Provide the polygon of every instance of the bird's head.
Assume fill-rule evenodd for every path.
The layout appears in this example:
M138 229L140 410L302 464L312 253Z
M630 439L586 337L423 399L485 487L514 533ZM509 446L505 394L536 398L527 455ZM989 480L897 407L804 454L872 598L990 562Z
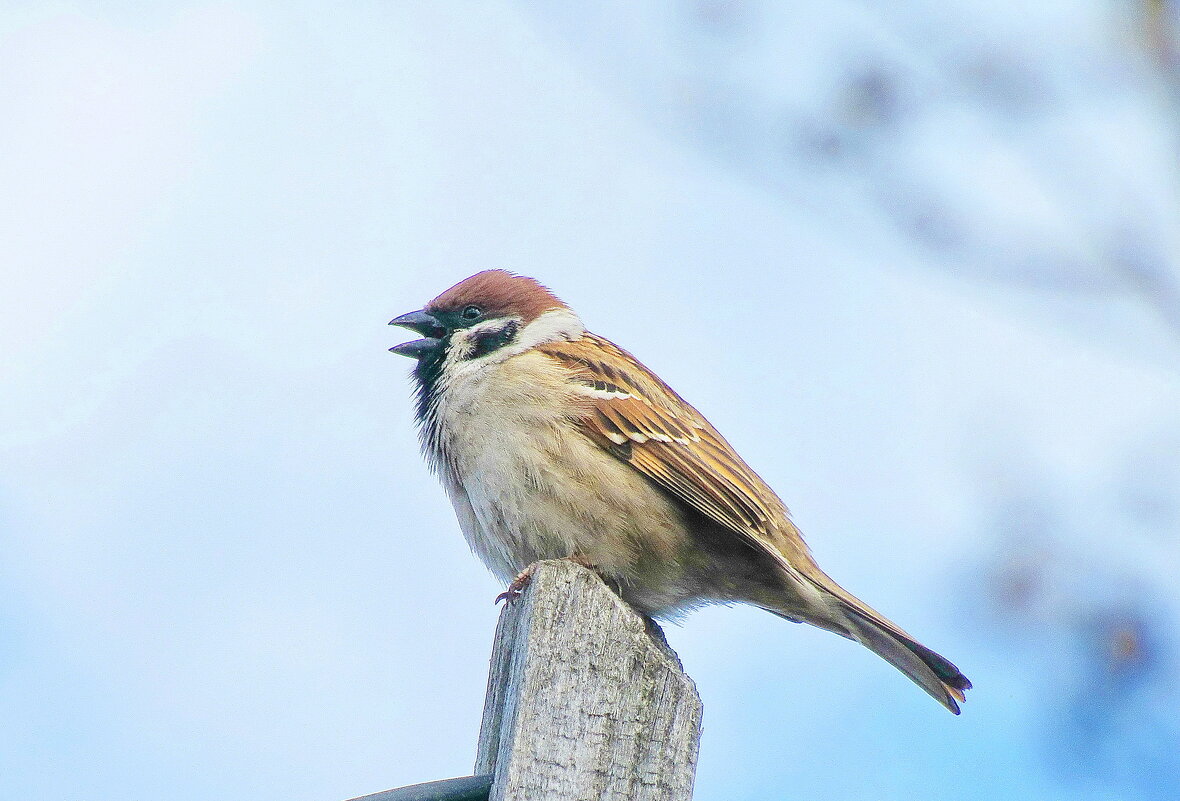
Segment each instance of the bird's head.
M491 357L501 358L523 351L547 341L574 338L581 335L583 329L577 317L561 300L536 280L501 270L488 270L473 275L440 294L422 309L398 316L390 324L414 330L424 337L390 348L391 352L416 359L422 364L455 363Z

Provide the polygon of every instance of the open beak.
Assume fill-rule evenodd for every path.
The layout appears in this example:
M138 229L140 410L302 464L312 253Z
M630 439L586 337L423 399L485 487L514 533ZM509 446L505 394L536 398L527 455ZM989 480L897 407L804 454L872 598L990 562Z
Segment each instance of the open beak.
M439 320L424 310L417 310L400 316L392 320L388 324L411 329L425 336L424 338L407 342L390 348L390 352L419 360L437 352L442 346L443 338L446 334L446 328L442 326Z

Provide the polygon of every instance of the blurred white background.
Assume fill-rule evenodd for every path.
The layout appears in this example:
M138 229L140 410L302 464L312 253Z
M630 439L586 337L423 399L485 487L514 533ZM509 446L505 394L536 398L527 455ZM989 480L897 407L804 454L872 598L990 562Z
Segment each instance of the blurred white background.
M407 362L385 352L404 337L384 323L476 270L500 266L542 279L592 327L635 353L701 409L784 497L828 572L963 668L977 686L956 720L864 648L743 608L709 608L666 630L706 702L697 799L1172 799L1180 795L1177 616L1180 611L1180 75L1176 3L1057 0L1035 4L733 0L627 3L8 2L0 11L0 651L0 794L9 799L337 799L471 771L499 587L466 549L446 499L416 453Z

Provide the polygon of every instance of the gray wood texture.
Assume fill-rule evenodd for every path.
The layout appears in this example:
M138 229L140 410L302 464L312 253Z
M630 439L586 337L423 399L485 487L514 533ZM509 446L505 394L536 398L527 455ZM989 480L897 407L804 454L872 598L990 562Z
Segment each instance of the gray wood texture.
M505 604L496 631L475 772L496 774L489 801L687 801L691 799L701 727L702 706L695 687L657 627L634 612L592 572L570 561L537 562L531 581L520 598Z

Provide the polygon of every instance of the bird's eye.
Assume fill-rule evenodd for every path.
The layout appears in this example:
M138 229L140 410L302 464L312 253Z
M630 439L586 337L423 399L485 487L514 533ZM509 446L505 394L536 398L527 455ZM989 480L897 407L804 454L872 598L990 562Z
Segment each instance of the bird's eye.
M482 308L476 305L469 305L463 309L460 316L464 321L474 321L480 319L484 313Z

